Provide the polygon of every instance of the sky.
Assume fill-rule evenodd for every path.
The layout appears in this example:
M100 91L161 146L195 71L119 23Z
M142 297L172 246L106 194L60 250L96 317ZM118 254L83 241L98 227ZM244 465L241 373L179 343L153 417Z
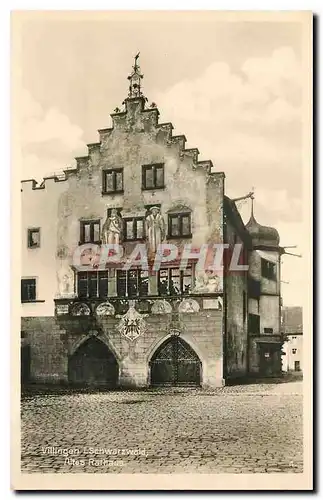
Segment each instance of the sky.
M21 25L21 147L23 163L22 178L40 178L74 164L74 156L87 154L86 144L98 141L97 129L111 126L110 114L127 97L128 79L134 55L140 51L140 66L144 75L143 90L150 103L155 101L160 112L160 122L173 122L174 134L185 134L188 147L198 147L201 160L211 159L217 171L226 172L226 195L233 197L242 196L255 189L255 216L260 224L274 226L279 230L281 245L298 245L290 252L303 253L302 192L303 167L302 162L302 26L296 22L215 22L212 16L201 18L195 15L185 20L175 13L167 20L156 13L155 17L145 21L139 16L132 20L77 18L30 19ZM282 257L282 291L284 305L302 305L308 279L304 272L303 259L287 255ZM237 204L246 223L250 215L250 201Z

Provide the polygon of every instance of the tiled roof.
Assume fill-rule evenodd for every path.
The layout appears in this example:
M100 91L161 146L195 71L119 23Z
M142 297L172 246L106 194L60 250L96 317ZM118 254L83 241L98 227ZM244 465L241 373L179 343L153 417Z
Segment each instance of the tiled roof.
M302 307L283 307L282 312L283 332L287 334L303 333Z

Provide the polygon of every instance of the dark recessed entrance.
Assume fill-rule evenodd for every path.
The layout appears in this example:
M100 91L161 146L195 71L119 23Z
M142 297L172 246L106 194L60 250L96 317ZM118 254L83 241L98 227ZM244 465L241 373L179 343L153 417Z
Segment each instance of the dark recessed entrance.
M281 375L281 352L279 343L259 343L260 367L260 375L266 377L273 377Z
M198 357L194 351L184 340L177 336L173 336L164 342L157 350L151 360L151 386L199 386L201 381L201 363Z
M71 384L86 386L105 386L111 388L116 387L118 379L118 364L114 355L110 350L103 342L96 338L92 337L85 341L69 359L68 370L68 377Z
M30 347L29 345L28 345L21 346L21 384L25 384L29 382L30 376Z

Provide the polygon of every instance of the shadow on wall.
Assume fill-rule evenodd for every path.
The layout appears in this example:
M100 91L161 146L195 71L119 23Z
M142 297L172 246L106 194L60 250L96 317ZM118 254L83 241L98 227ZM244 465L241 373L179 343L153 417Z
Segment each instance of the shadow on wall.
M256 384L279 384L292 382L299 381L303 380L303 372L289 372L288 373L284 373L279 377L272 377L260 378L257 373L253 376L249 376L242 379L241 378L237 379L227 380L226 383L227 386L241 385Z

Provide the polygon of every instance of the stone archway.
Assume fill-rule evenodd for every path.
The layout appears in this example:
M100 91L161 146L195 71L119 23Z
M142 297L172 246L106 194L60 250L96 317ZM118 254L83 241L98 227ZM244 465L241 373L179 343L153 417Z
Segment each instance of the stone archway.
M68 365L68 382L74 385L91 386L103 386L111 388L116 388L118 381L118 373L119 371L117 359L107 345L95 336L91 336L82 343L69 358Z
M150 361L150 382L152 386L200 386L202 375L202 364L198 356L192 347L182 338L178 336L170 336L157 348Z

